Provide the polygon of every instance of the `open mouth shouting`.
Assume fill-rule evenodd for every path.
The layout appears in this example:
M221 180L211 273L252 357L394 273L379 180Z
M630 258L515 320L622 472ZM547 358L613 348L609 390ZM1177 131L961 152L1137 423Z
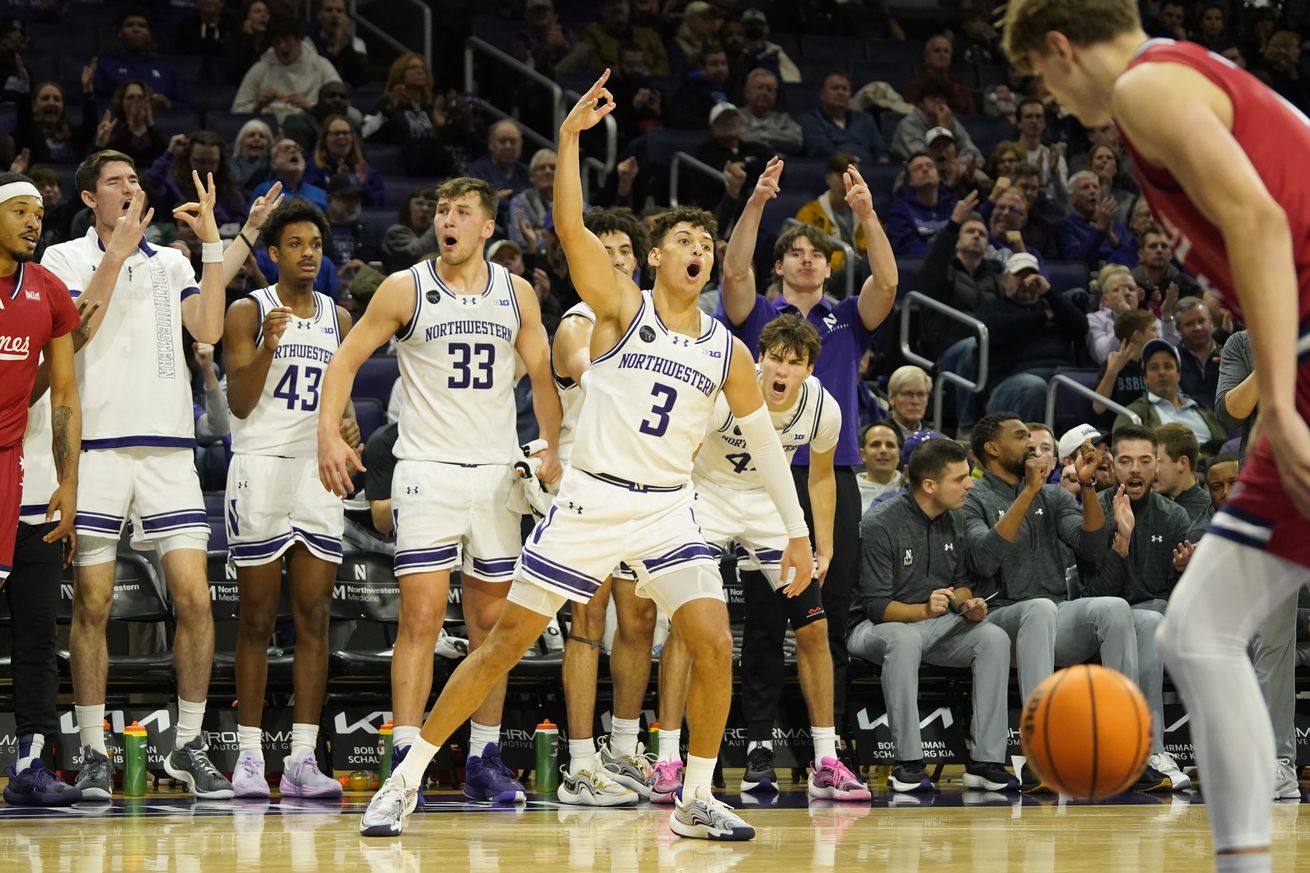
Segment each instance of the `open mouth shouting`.
M1133 500L1139 499L1146 494L1148 487L1145 479L1140 476L1132 476L1123 483L1125 487L1126 494Z
M774 380L765 384L767 398L770 403L775 405L782 402L785 398L787 393L787 384L781 380Z
M694 259L688 262L686 269L686 275L689 282L695 282L701 274L704 268L704 264L699 260Z

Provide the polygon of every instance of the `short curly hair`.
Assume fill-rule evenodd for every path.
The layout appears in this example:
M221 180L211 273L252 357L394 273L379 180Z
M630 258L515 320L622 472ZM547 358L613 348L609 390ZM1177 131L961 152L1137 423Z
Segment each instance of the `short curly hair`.
M655 247L660 246L669 232L680 223L687 223L705 231L713 238L718 239L718 228L716 220L710 212L695 206L679 206L662 211L655 217L651 233L650 244Z
M640 219L629 209L622 206L612 208L594 208L587 211L584 216L584 225L598 237L604 234L617 232L627 235L634 251L642 261L650 246L645 228Z
M293 198L282 203L271 213L262 230L261 237L266 247L281 247L282 233L288 225L300 222L311 222L319 229L325 243L329 239L331 231L329 223L317 206L303 198Z

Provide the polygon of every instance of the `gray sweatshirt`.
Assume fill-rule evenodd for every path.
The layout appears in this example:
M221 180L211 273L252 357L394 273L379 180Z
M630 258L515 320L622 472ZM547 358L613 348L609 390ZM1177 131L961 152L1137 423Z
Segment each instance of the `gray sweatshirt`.
M855 606L850 613L851 628L866 619L875 623L881 622L888 602L926 603L936 588L967 586L965 551L964 520L960 511L947 512L934 519L928 517L910 493L906 493L867 513L861 523L861 561L855 596Z
M1187 537L1191 522L1186 510L1171 500L1151 491L1144 499L1133 503L1134 523L1127 558L1122 558L1111 549L1106 550L1100 560L1082 561L1079 568L1085 594L1091 596L1119 596L1134 604L1157 599L1167 599L1179 575L1173 566L1172 552ZM1111 506L1116 489L1108 489L1097 496L1107 516L1107 526L1113 529Z
M1254 410L1246 419L1238 419L1232 416L1227 409L1226 396L1230 390L1242 382L1254 369L1254 360L1247 331L1241 330L1232 334L1225 343L1221 356L1214 411L1221 424L1230 433L1240 429L1242 440L1238 459L1245 460L1251 430L1258 410Z
M1092 561L1099 559L1109 546L1110 525L1095 531L1082 531L1082 509L1072 495L1056 484L1044 486L1032 502L1014 542L1006 541L993 530L1022 490L1023 482L1011 485L990 471L973 486L963 508L966 524L968 566L979 582L975 592L996 597L989 604L994 608L1040 597L1060 602L1069 598L1066 577L1067 561L1061 543L1071 548L1079 560Z
M1196 544L1205 532L1214 513L1213 503L1206 487L1198 480L1193 487L1179 494L1173 501L1187 511L1190 523L1187 539Z

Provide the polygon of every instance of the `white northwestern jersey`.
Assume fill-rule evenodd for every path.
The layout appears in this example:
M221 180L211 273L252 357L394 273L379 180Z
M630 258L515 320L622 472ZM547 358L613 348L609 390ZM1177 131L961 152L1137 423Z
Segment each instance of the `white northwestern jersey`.
M82 408L82 450L132 446L195 447L195 436L190 373L185 358L182 334L181 301L200 291L191 262L175 248L155 248L142 240L137 250L126 259L95 336L76 356L75 363ZM102 261L105 251L93 227L83 237L48 248L40 262L66 284L74 299L84 292Z
M504 267L488 262L488 285L481 294L455 294L438 278L435 260L427 260L410 269L416 288L414 314L399 334L396 346L400 377L397 388L404 392L395 456L400 459L472 464L511 464L518 455L515 390L516 341L521 321L510 273Z
M634 319L615 347L593 361L586 375L586 401L582 404L571 461L573 467L590 473L607 475L648 486L675 488L689 482L694 454L704 437L730 365L733 339L724 324L701 312L701 333L698 339L668 330L659 318L651 294L646 290Z
M568 463L576 437L579 418L584 395L584 386L570 377L561 374L552 358L552 372L556 385L562 408L559 445L557 455L562 465ZM586 302L579 302L566 311L561 318L577 317L584 318L594 326L595 320L595 313Z
M50 499L58 485L52 450L52 432L50 395L48 390L29 408L27 425L23 442L22 471L22 492L20 506L20 520L29 524L45 524L45 513ZM54 519L60 519L57 511Z
M340 330L335 303L325 295L312 291L317 310L311 320L293 316L276 349L259 398L246 419L231 416L232 448L233 453L294 458L313 458L317 456L317 428L319 400L323 377L340 341ZM269 310L285 306L277 296L276 285L250 293L259 309L256 345L263 341L262 323Z
M789 460L801 446L809 445L812 451L823 453L831 450L837 443L841 427L841 411L833 397L822 387L817 378L811 375L801 385L795 402L788 410L770 411L770 418ZM715 409L713 422L696 459L693 476L697 483L706 482L746 490L763 489L763 484L733 415L724 398L720 397Z

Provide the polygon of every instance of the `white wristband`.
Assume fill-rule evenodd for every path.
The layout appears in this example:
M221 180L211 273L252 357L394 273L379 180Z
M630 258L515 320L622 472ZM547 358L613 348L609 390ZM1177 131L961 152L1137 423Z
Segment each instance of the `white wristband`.
M202 263L222 263L224 259L224 246L221 240L216 242L202 242Z

